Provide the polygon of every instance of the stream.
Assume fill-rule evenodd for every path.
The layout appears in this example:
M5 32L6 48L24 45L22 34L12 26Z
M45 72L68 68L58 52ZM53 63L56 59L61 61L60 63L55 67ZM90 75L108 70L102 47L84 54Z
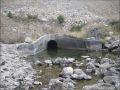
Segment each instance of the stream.
M38 60L42 62L44 62L44 60L54 60L58 57L62 58L66 57L64 58L75 58L77 61L82 62L83 60L84 59L80 56L89 56L91 58L99 59L100 57L103 58L112 58L114 60L120 55L109 54L111 53L101 51L97 52L99 51L94 51L90 52L86 51L72 50L59 49L57 50L47 50L40 53L34 56L28 56L26 59L27 61L31 63L33 68L37 71L36 77L39 77L35 80L38 81L42 82L42 85L35 85L35 88L31 90L41 90L40 88L46 87L49 83L50 79L58 78L60 73L62 69L62 67L58 65L52 65L51 67L39 66L35 65L35 62ZM76 89L74 90L82 90L83 86L87 85L91 85L97 83L97 81L101 78L98 76L92 75L92 79L90 80L79 80L75 81L77 82L75 86L76 86ZM80 68L84 70L85 70L85 66L81 66ZM73 66L72 66L73 68L75 67Z

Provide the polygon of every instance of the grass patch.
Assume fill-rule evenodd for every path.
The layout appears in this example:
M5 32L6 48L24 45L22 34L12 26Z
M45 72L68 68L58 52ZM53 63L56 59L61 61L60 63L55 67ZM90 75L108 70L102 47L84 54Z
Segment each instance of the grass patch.
M13 18L14 16L10 10L7 15L9 18Z
M83 30L81 29L87 24L84 23L80 25L73 25L70 30L72 32L79 31Z
M61 24L65 22L65 17L63 15L59 15L57 18L58 22Z
M116 32L120 33L120 21L113 21L108 24L112 27L112 31L113 30Z
M30 19L37 20L38 18L38 16L36 15L27 14L27 18Z

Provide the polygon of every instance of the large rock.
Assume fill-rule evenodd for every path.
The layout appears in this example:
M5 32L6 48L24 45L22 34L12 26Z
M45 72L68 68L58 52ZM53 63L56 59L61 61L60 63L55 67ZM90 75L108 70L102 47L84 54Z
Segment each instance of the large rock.
M75 87L73 82L70 81L72 80L68 80L64 79L61 81L60 81L59 77L58 79L51 79L49 83L49 90L74 90Z
M68 59L64 57L65 58L61 58L60 57L56 58L53 62L53 64L57 64L63 67L69 66L69 64L73 62L75 59L76 58L68 58Z
M110 84L104 83L97 83L99 84L89 85L84 86L82 90L116 90L114 86Z
M89 80L93 78L82 71L84 70L80 69L74 69L74 74L72 74L71 78L74 79L80 80L82 79Z
M73 68L71 67L64 67L62 71L62 74L65 75L72 75L73 73Z
M112 84L115 84L119 82L120 80L120 78L117 76L106 76L103 78L104 82Z
M109 63L110 64L114 64L115 62L115 61L108 58L104 58L100 60L100 64Z

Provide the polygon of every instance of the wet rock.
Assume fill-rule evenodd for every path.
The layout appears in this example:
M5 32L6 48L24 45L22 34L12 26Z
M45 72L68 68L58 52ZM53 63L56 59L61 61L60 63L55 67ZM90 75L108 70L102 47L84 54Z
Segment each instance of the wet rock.
M73 68L71 67L64 67L62 71L62 74L66 76L67 75L72 75L73 73Z
M49 66L52 66L52 61L50 60L45 60L44 63Z
M60 64L60 63L62 60L63 59L59 57L55 59L53 63L56 64Z
M89 85L84 86L82 90L116 90L114 86L114 85L109 84L105 83L97 83L99 84Z
M58 64L64 67L67 66L75 60L74 58L68 58L68 59L64 57L65 58L61 58L60 57L56 58L53 62L54 64Z
M37 61L36 60L35 65L40 66L44 65L43 64L41 61Z

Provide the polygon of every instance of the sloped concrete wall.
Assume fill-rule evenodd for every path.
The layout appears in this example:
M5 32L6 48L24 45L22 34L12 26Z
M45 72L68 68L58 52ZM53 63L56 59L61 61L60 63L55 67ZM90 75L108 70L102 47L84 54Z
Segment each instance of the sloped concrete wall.
M19 45L19 49L25 49L23 50L27 49L34 53L35 54L47 49L47 45L50 40L52 40L56 41L58 48L66 49L70 49L85 50L101 50L102 48L102 43L100 41L96 41L86 40L80 39L73 37L62 34L49 34L45 35L41 37L37 40L35 42L28 44L30 43L26 44L23 44Z

